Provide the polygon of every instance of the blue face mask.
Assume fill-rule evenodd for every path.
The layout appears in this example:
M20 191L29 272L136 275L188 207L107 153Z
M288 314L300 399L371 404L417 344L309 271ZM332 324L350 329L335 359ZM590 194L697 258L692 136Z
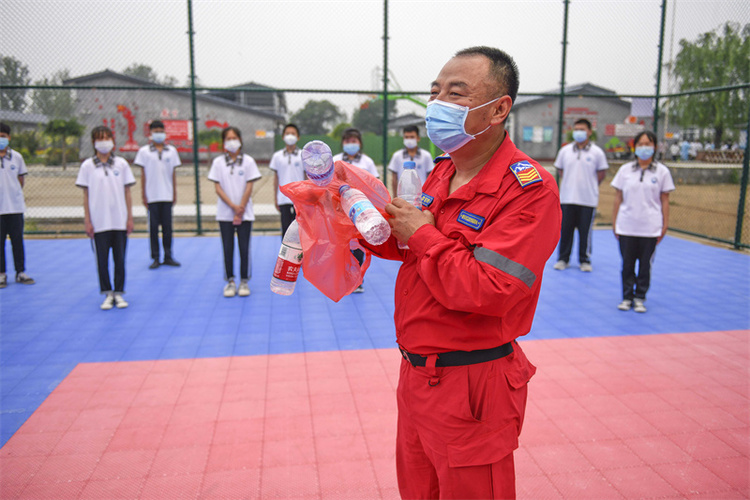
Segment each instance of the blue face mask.
M346 154L351 157L356 156L357 154L360 150L360 144L356 143L347 143L343 144L343 149Z
M650 146L639 146L635 148L635 155L640 159L645 161L653 157L654 153L654 147Z
M160 144L165 142L166 138L166 133L164 132L154 132L152 133L151 134L151 140L155 143Z
M574 139L577 143L581 143L586 141L588 137L587 131L583 130L574 130L572 134Z
M9 138L7 137L0 137L0 150L4 150L8 147L9 143Z
M471 108L438 100L428 102L425 119L427 134L430 139L435 145L446 153L450 153L457 150L490 128L491 125L475 135L468 134L465 129L465 122L469 112L488 105L500 99L499 97L481 105Z

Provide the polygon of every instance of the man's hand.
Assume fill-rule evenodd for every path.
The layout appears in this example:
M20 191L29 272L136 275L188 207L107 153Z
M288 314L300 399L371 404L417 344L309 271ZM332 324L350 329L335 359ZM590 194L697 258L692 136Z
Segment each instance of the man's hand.
M148 208L148 203L147 198L145 194L142 195L142 200L144 207Z
M392 233L400 242L407 243L409 238L421 227L426 224L435 225L435 220L433 214L428 210L421 211L403 199L395 198L391 203L386 205L385 209L388 214L392 216L388 221L392 229Z
M92 238L93 238L94 234L94 228L89 218L85 219L85 231L88 236Z
M126 234L131 234L134 228L134 222L132 216L128 216L126 224Z

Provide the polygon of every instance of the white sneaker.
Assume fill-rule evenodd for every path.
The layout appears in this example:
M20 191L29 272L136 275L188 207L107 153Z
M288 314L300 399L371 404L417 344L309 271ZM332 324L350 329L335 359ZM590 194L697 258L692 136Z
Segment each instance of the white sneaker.
M235 283L233 279L230 279L225 286L223 292L224 297L234 297L236 293L236 287Z
M592 264L588 262L585 262L580 264L580 270L583 272L592 272Z
M238 291L238 295L242 297L250 296L251 292L248 285L248 281L246 280L241 280L240 283Z
M643 299L639 299L637 298L635 299L634 300L634 311L640 313L645 313L648 309L645 307Z
M6 273L0 273L0 288L6 288L7 286L7 277Z
M123 297L121 293L115 293L113 297L114 297L114 301L115 307L119 308L120 309L127 308L129 304L128 303Z
M101 310L109 310L113 308L114 306L114 296L111 292L107 292L107 293L104 300L100 306Z
M554 264L553 269L558 270L563 270L567 268L568 267L568 263L562 260L559 260Z
M632 301L626 299L621 302L617 307L619 310L626 311L630 310L632 305Z
M18 283L30 285L35 283L35 280L33 279L24 272L21 272L16 274L16 282Z

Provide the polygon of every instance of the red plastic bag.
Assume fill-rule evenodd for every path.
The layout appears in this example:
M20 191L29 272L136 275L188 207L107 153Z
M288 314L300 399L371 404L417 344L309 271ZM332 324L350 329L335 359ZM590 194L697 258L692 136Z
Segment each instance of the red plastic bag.
M339 190L341 185L346 184L363 192L384 217L388 217L384 210L385 205L391 201L391 197L383 183L363 169L342 161L336 161L334 165L334 175L329 185L321 188L308 180L290 183L280 187L281 192L293 201L299 226L303 257L302 268L306 279L325 295L336 302L360 285L370 264L371 254L359 244L360 234L341 206ZM361 248L365 253L365 259L361 267L356 259L349 251L354 248Z

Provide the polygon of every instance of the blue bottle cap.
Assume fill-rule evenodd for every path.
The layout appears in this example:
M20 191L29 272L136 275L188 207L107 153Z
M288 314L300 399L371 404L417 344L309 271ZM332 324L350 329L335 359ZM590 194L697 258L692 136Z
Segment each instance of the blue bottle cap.
M346 184L342 184L339 189L339 193L341 194L345 191L351 188L350 187L350 186Z

